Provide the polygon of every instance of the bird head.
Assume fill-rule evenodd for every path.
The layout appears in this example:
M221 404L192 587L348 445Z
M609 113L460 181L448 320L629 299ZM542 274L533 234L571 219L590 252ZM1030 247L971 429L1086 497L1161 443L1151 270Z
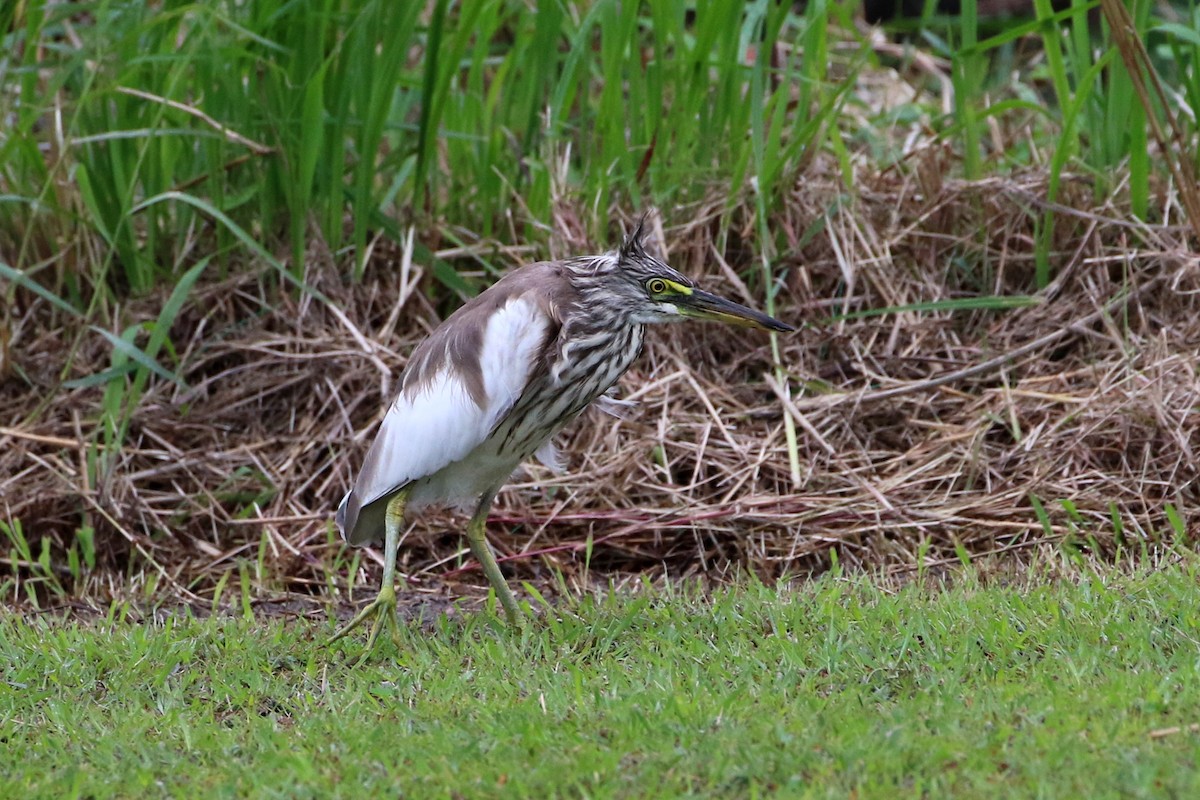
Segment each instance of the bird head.
M793 327L760 312L698 288L694 282L647 252L643 245L644 217L615 254L615 268L609 274L609 290L618 292L630 316L642 323L660 323L692 319L716 321L776 331L793 331Z

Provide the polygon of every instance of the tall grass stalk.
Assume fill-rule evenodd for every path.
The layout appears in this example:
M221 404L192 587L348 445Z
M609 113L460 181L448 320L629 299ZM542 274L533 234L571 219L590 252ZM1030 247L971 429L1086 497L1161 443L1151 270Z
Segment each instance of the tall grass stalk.
M1133 90L1146 114L1153 135L1178 191L1193 235L1200 240L1200 187L1197 183L1197 159L1200 154L1200 145L1195 141L1198 127L1193 106L1190 123L1191 135L1172 108L1172 102L1146 49L1142 33L1146 28L1146 14L1132 14L1124 5L1107 0L1101 0L1105 17L1110 26ZM1184 62L1184 78L1194 97L1200 89L1199 62ZM1195 41L1199 36L1189 36L1185 34L1180 38ZM1193 20L1198 19L1194 7L1192 13Z
M60 272L42 286L52 293L79 277L85 286L143 293L191 268L181 249L197 229L213 239L201 251L217 253L217 268L227 270L242 248L225 226L212 226L194 205L143 203L150 197L181 191L219 210L272 251L285 252L292 277L301 278L314 243L353 256L360 275L367 243L384 218L395 226L446 221L489 237L509 228L514 214L535 223L549 220L557 198L550 179L568 153L566 191L591 207L594 237L606 240L610 205L676 207L715 191L740 196L751 173L769 206L820 144L819 129L837 109L824 88L829 5L818 1L799 16L788 4L715 0L699 7L677 0L631 8L615 0L592 4L548 3L536 8L494 0L469 3L399 4L378 0L182 5L159 9L109 0L98 3L25 4L13 19L0 79L11 89L0 97L14 130L0 141L0 235L14 242L11 268L23 273L56 252L67 236L95 239L103 256L69 277Z

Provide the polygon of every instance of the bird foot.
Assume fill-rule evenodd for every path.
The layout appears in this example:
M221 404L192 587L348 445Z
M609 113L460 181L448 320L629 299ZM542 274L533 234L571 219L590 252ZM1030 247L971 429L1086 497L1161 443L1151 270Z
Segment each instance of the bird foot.
M375 599L361 610L358 614L335 633L327 642L327 646L341 639L367 620L373 618L373 622L367 642L365 651L357 663L361 664L374 649L382 627L387 623L393 642L400 648L399 626L396 614L397 600L394 586L384 585Z

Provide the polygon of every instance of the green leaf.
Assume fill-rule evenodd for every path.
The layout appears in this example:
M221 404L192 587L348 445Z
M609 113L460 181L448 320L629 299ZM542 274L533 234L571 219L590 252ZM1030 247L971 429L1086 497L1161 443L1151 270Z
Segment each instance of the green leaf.
M834 320L865 318L892 314L910 312L976 310L998 310L1027 307L1041 304L1043 300L1039 296L1017 295L1009 296L986 296L967 298L957 298L924 302L859 311L833 316Z
M1200 48L1200 32L1194 28L1176 23L1163 23L1152 28L1152 32L1164 33L1175 37L1184 42Z
M145 368L164 379L186 388L185 382L175 374L161 366L157 361L130 341L102 328L95 326L89 326L93 330L99 333L111 343L116 350L137 364Z
M13 268L4 262L0 262L0 277L8 280L32 292L58 308L74 316L80 316L80 311L69 303L43 287L23 272Z
M127 362L121 365L113 367L98 373L94 373L80 378L64 381L63 386L67 388L86 388L108 384L112 380L126 376L136 371L136 364Z
M186 272L179 280L159 314L156 324L153 326L146 349L146 355L151 358L156 358L159 351L166 340L174 321L184 304L191 289L200 275L211 260L211 256L206 256Z

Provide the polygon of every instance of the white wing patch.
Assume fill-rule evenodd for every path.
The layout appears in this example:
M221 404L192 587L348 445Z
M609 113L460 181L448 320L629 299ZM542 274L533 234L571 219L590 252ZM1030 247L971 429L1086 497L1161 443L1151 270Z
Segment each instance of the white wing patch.
M401 393L389 408L368 454L367 463L374 468L369 476L364 472L355 490L363 499L365 505L414 480L427 476L468 454L486 435L484 412L473 401L463 382L449 370L444 369L418 391Z
M537 303L518 296L496 311L489 321L483 339L479 363L487 396L488 432L511 409L526 388L534 363L545 341L548 319Z
M517 401L526 386L535 358L544 341L548 319L536 303L518 296L492 314L485 331L479 361L487 399L482 408L473 401L456 365L444 364L434 378L416 390L401 393L389 409L365 462L364 472L354 490L364 506L409 483L432 477L470 456ZM437 491L451 494L440 499L451 502L478 495L491 486L461 485L445 486L446 480L436 480ZM492 480L491 476L472 469L453 470L453 484L472 484Z

